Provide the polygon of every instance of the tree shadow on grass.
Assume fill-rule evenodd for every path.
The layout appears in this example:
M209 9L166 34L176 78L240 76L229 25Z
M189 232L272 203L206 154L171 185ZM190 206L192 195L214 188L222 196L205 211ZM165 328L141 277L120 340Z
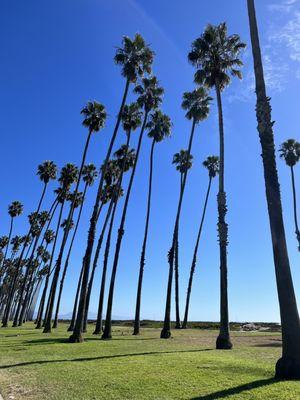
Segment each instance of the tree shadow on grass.
M95 357L75 358L71 359L51 360L43 360L23 362L15 364L5 365L0 366L0 370L2 369L6 369L15 367L19 367L31 365L37 365L54 363L73 362L93 361L117 358L135 357L138 356L156 355L169 354L183 353L202 352L215 350L213 349L198 349L196 350L170 351L160 352L152 352L134 353L114 355L107 355Z
M189 400L213 400L224 399L234 395L237 395L250 390L270 385L275 383L279 381L278 380L274 378L267 378L269 379L264 379L251 382L231 388L222 390L217 392L202 396L192 398Z

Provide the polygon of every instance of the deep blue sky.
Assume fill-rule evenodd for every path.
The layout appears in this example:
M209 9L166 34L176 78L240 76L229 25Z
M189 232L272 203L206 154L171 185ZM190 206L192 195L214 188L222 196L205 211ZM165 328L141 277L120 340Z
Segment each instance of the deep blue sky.
M105 104L109 115L106 128L93 137L87 161L101 164L119 105L124 86L119 67L112 62L116 46L120 45L122 36L141 33L156 53L154 70L165 90L163 110L170 115L174 124L172 138L157 146L155 161L153 208L143 294L142 318L163 318L167 277L167 255L178 194L179 177L171 163L172 155L181 148L186 148L190 125L180 107L183 92L193 89L193 69L186 60L192 40L201 34L206 24L227 21L230 33L237 33L249 44L248 24L245 1L226 2L219 0L204 2L197 0L182 1L140 0L59 0L47 1L29 0L25 2L2 1L0 18L0 41L1 45L0 84L1 152L0 165L2 188L0 208L2 235L8 232L7 204L16 199L23 201L26 215L36 206L42 186L35 175L38 164L46 159L54 160L60 167L67 162L79 163L87 131L81 126L80 110L87 100L95 99ZM226 185L229 207L229 295L231 320L255 320L278 321L279 316L259 145L256 127L251 53L249 46L244 55L244 79L242 83L235 82L223 94L226 141ZM271 94L277 147L285 139L293 137L299 140L300 6L297 0L259 0L257 6L268 89ZM139 258L144 222L150 141L146 137L129 209L118 274L113 315L133 318ZM201 164L206 157L218 151L218 138L216 105L214 100L209 119L198 127L193 152L195 162L188 180L180 233L180 273L182 309L185 295L190 262L207 183L207 175ZM193 290L190 318L200 320L217 320L219 308L219 267L216 228L216 183L215 181L202 238ZM86 242L86 233L95 193L95 186L89 194L66 283L61 310L63 315L71 310L76 283ZM289 171L280 160L278 162L290 258L298 299L300 294L300 262L294 235ZM100 263L95 281L91 311L96 311L101 267ZM25 215L16 221L16 232L25 233L27 221ZM125 141L124 133L119 131L118 145ZM47 204L51 202L53 185L48 193ZM296 181L299 190L299 169Z

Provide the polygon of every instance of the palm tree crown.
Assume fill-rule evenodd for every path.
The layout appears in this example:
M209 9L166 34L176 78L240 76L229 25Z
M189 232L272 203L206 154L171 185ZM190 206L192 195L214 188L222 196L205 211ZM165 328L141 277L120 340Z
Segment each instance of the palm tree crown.
M147 113L151 110L158 108L158 107L162 101L162 97L164 93L164 89L160 86L159 87L159 82L155 76L150 77L142 79L142 84L135 86L134 92L139 95L137 102L141 108L143 107Z
M67 163L62 169L58 181L60 182L63 189L68 190L73 183L77 181L78 177L78 169L75 165L71 163Z
M284 159L286 163L289 167L294 167L299 160L300 158L300 143L296 141L293 139L289 139L283 143L282 144L279 150L280 154L280 157Z
M9 205L8 210L8 212L11 217L12 218L13 218L22 214L23 210L23 205L18 201L14 201Z
M134 102L129 105L125 105L122 114L122 122L124 131L128 134L128 133L137 129L141 124L141 122L142 112L138 103Z
M38 170L37 174L44 183L46 184L51 180L55 180L57 176L57 167L54 163L53 161L49 161L47 160L38 166Z
M163 114L161 110L156 110L155 112L150 115L150 118L146 125L146 127L148 130L148 137L151 138L156 142L160 142L171 135L171 128L172 124L170 118L170 117L165 114Z
M210 103L212 99L208 94L204 87L200 87L191 92L185 92L183 95L182 108L187 111L186 118L190 120L193 120L197 123L204 120L208 117L210 109Z
M151 73L151 65L153 61L154 53L146 44L143 38L140 34L136 34L133 40L126 36L123 37L122 46L123 47L117 48L116 54L114 58L115 63L122 66L122 75L126 78L131 82L136 82L137 78L143 76L145 72L147 73Z
M194 77L196 83L211 88L217 85L221 91L223 89L230 83L231 78L230 76L242 78L240 68L243 64L239 57L241 50L246 47L245 43L241 42L239 35L236 34L228 36L226 23L222 23L216 26L209 24L206 28L203 34L192 43L192 49L188 56L189 61L198 68Z
M49 229L45 232L44 236L46 243L49 244L54 240L55 236L55 232L53 230Z
M216 176L219 172L219 157L215 156L208 156L206 160L203 162L203 166L207 169L209 173L209 177L212 178L216 177Z
M82 172L83 180L88 186L92 186L94 182L97 178L98 176L98 172L95 165L91 163L90 164L84 165Z
M8 244L9 243L9 239L8 236L4 235L6 236L1 236L0 239L0 250L4 249Z
M172 163L176 165L176 170L180 172L182 174L184 173L192 167L192 163L193 157L187 150L180 150L180 152L175 154L173 157L173 159Z
M133 167L135 160L136 156L135 151L134 149L128 149L126 145L122 145L114 154L115 160L117 165L119 169L123 168L123 171L126 172L131 168Z
M82 124L86 127L92 132L97 132L104 127L107 115L106 112L104 105L101 104L96 101L91 102L90 100L86 105L81 111L81 113L84 117Z

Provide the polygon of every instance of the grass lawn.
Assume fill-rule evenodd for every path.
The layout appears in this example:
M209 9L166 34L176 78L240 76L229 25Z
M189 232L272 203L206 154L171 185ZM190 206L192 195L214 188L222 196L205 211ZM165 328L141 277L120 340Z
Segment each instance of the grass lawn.
M65 324L61 324L54 334L46 335L34 329L34 324L27 324L20 329L10 328L0 330L1 341L0 374L0 391L4 399L72 400L113 399L143 400L178 399L202 400L225 399L300 400L300 381L278 382L273 379L274 366L281 353L281 342L279 334L234 332L232 336L234 347L233 351L215 351L214 345L217 332L193 329L182 331L173 331L173 338L169 340L159 340L159 329L144 329L140 337L132 337L130 329L122 327L114 327L114 339L110 341L103 341L89 333L83 344L70 344L66 342L68 335Z

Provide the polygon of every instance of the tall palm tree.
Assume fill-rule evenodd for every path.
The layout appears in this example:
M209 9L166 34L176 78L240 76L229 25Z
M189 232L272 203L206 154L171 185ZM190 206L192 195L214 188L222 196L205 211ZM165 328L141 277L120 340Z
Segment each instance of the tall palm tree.
M127 154L133 153L133 150L129 150L130 139L131 137L131 133L135 131L141 124L142 113L138 104L137 103L133 103L129 105L125 105L123 110L122 117L122 123L123 129L126 134L127 138L127 143L120 148L116 153L115 151L115 156L117 159L117 164L120 171L118 178L118 180L122 181L123 175L126 170L127 165L128 167ZM94 276L97 265L97 259L95 259L92 268L91 275L88 286L87 293L85 301L85 316L84 321L83 332L87 331L86 330L86 325L88 314L89 303L93 284ZM96 254L97 258L99 256L99 252L102 245L104 234L108 220L109 216L106 220L103 228L99 238L96 251L98 250L98 254Z
M193 254L193 257L190 272L189 280L188 285L186 302L184 318L182 325L183 330L187 327L189 307L193 280L194 275L196 266L198 249L200 241L201 235L206 213L207 206L209 198L211 187L212 179L218 175L219 169L219 158L215 156L209 156L203 163L203 165L208 171L209 178L208 185L202 214L198 232Z
M282 335L282 356L278 361L276 367L276 377L282 379L300 378L300 323L288 256L282 212L280 189L276 164L273 125L271 114L270 98L267 97L264 76L257 23L256 18L254 0L247 0L248 8L255 76L257 101L256 110L258 125L258 129L262 150L265 184L273 250L276 277L281 319Z
M4 258L2 262L5 262L7 255L8 250L11 239L13 228L14 218L21 215L23 212L23 205L18 201L14 201L9 205L8 209L8 213L10 217L10 229L9 231L7 244L5 249Z
M122 66L122 74L126 80L125 89L114 129L104 161L104 167L101 176L94 205L89 228L86 248L82 265L83 270L82 277L82 289L80 293L81 307L78 311L76 332L70 337L70 341L77 342L81 340L81 336L80 332L82 328L85 306L85 302L89 276L91 258L94 246L97 222L99 217L99 210L101 202L102 192L107 165L111 155L121 121L123 110L126 103L129 88L130 84L135 83L137 79L147 73L151 73L151 68L154 54L150 48L146 44L141 35L136 34L133 40L126 36L123 37L123 47L118 48L114 59L116 64Z
M101 339L111 339L111 327L112 309L114 293L114 289L117 270L122 241L123 240L126 218L127 211L132 188L141 147L143 137L146 125L148 121L148 117L151 111L157 109L162 101L162 96L164 92L163 88L159 86L159 82L155 76L150 76L152 77L142 79L142 84L136 86L134 90L139 96L137 102L144 110L144 115L143 122L137 145L136 156L129 182L122 212L120 225L118 231L116 247L114 257L109 290L107 308L104 331Z
M189 60L197 69L195 76L195 82L208 88L215 88L216 93L219 117L220 166L219 181L219 190L217 198L218 204L218 230L220 253L220 287L221 291L220 296L220 332L216 344L217 349L232 349L232 344L230 338L229 326L228 303L227 260L228 230L228 226L225 219L227 211L226 194L224 184L224 134L223 117L221 93L231 82L231 76L241 79L242 76L240 68L243 64L239 57L242 50L246 45L241 42L239 35L228 35L226 23L222 23L217 26L208 25L203 34L192 43L192 49L188 56Z
M291 172L292 189L293 195L294 221L295 225L295 230L296 236L298 243L298 249L300 252L300 233L298 224L297 209L297 203L295 183L294 168L298 162L300 158L300 143L293 139L289 139L283 143L280 148L280 157L284 159Z
M117 207L118 200L122 197L124 193L122 188L122 184L123 174L121 173L116 181L111 185L110 198L110 208L112 205L112 213L107 214L110 219L109 228L106 241L105 248L101 281L100 288L98 308L96 324L93 334L99 334L102 332L103 314L103 308L106 280L108 261L110 250L111 241L111 237L115 219L115 215ZM132 148L124 152L124 145L119 150L114 153L115 159L114 161L117 163L119 169L128 172L134 166L135 158L135 152ZM104 228L102 232L104 237L105 232Z
M150 153L149 178L148 191L147 203L146 218L144 232L144 236L142 246L140 262L138 284L137 291L135 315L134 328L133 335L138 335L140 332L140 316L141 300L143 277L145 264L146 250L150 218L151 205L152 185L154 154L155 144L163 141L163 140L171 135L171 122L170 118L159 110L158 110L151 114L148 122L146 128L148 131L148 137L152 139L152 143Z
M174 263L175 261L175 289L176 311L176 327L180 328L179 301L178 262L178 238L179 224L183 199L187 178L192 147L196 127L199 123L207 118L209 114L211 98L203 87L199 87L193 91L184 93L183 97L182 108L187 111L185 117L193 122L189 139L188 150L176 155L173 161L177 165L177 169L181 174L180 191L174 227L171 247L168 254L169 270L167 289L166 304L164 321L164 325L161 334L161 338L168 339L171 335L171 300L172 286Z
M38 210L40 209L42 202L46 192L47 186L50 181L51 180L55 180L57 176L57 167L53 161L46 160L42 164L38 165L38 169L37 174L42 182L44 183L44 187L39 202L38 206Z
M49 295L48 299L48 303L46 315L44 324L44 328L43 333L47 333L51 332L51 322L56 292L60 271L63 253L66 243L70 227L72 217L75 205L75 203L78 191L79 174L82 173L82 165L79 173L77 168L73 163L68 163L62 168L60 176L59 181L61 185L60 190L60 196L61 208L62 210L67 199L72 184L76 183L75 192L75 197L71 204L67 219L68 222L65 228L57 260L54 267L54 272ZM86 154L87 147L85 147L84 158Z

